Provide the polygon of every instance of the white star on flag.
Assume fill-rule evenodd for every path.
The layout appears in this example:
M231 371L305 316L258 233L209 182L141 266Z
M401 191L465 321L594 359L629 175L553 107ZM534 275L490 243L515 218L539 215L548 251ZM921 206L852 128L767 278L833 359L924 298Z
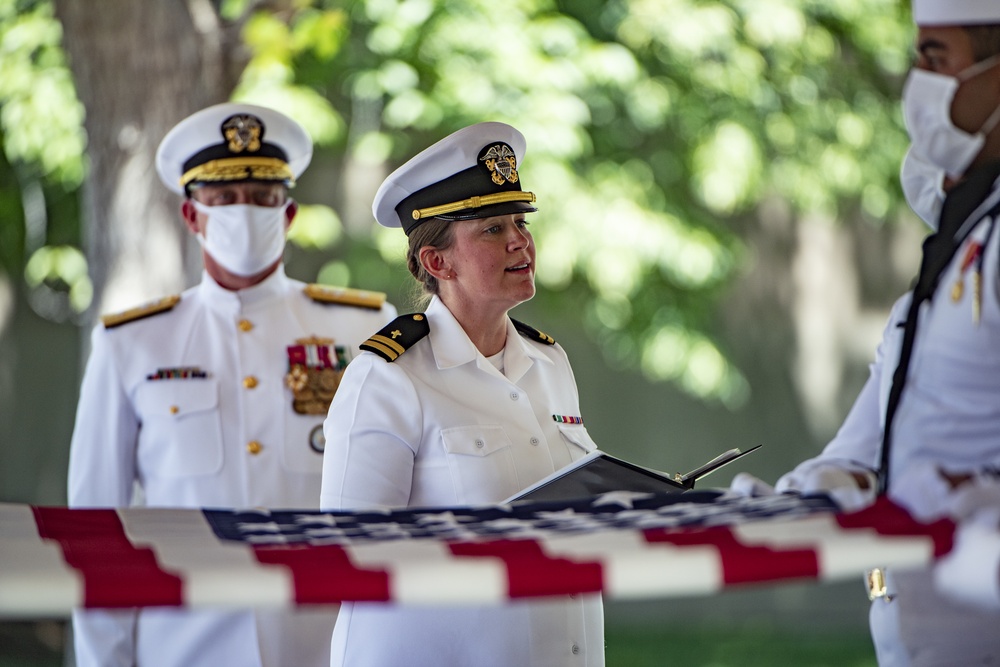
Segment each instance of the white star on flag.
M617 504L626 509L632 509L634 505L635 500L652 498L653 494L647 493L624 491L614 491L601 494L593 501L593 506L597 507L607 505Z

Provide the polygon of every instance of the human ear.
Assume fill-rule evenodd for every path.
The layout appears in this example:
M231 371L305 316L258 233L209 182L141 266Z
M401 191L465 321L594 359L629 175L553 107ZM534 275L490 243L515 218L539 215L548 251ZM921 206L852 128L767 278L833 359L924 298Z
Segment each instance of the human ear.
M418 256L422 266L427 273L439 280L445 280L454 277L454 273L446 256L440 249L429 246L424 246L419 249Z
M200 231L198 221L198 213L191 199L185 199L181 205L181 216L190 232L197 235Z
M285 228L286 232L290 227L297 213L298 209L297 203L294 199L288 198L287 207L285 210L286 220Z

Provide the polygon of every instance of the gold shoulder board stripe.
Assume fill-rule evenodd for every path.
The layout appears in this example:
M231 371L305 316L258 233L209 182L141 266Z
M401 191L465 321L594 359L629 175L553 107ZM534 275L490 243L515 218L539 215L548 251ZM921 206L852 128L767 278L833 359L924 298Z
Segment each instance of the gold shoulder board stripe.
M102 316L101 320L105 328L109 329L137 320L168 311L174 307L181 299L180 295L172 295L119 313Z
M347 288L334 287L317 284L309 284L304 288L304 292L309 298L322 303L329 303L352 306L377 310L382 308L386 299L386 293Z
M360 345L360 349L372 352L389 362L393 362L409 348L429 333L429 326L423 313L413 313L398 317L381 330Z
M548 345L554 345L555 343L554 339L550 336L528 325L513 319L511 320L515 327L521 335L541 343Z

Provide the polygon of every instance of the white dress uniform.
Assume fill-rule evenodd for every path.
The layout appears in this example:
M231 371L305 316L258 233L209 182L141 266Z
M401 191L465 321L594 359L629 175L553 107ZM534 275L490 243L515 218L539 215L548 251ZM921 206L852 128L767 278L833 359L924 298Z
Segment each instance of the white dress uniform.
M893 423L888 497L906 507L945 507L946 484L925 484L926 473L933 465L953 473L973 474L1000 465L1000 322L1000 230L993 228L998 222L981 214L970 221L975 225L943 272L934 297L921 305L907 381ZM880 666L997 664L1000 660L1000 613L974 609L957 603L935 591L930 570L886 572L886 596L872 601L870 620ZM907 294L895 304L869 379L841 429L819 457L801 463L790 475L805 475L811 468L829 463L853 470L878 469L883 429L889 393L902 346L903 327L913 294ZM1000 200L1000 179L986 198L986 208ZM977 301L974 274L981 265L981 295Z
M325 510L475 505L497 503L596 448L583 424L558 423L554 416L580 416L578 392L573 372L561 346L525 339L509 320L501 371L479 352L445 305L435 297L423 316L430 331L390 363L373 352L362 352L349 367L325 423L327 447L324 459L321 507ZM412 666L596 666L604 664L603 613L599 596L587 595L555 600L520 602L506 605L420 608L366 603L344 604L334 632L331 664L355 667ZM396 330L405 339L409 315L400 318L384 331L389 339Z
M375 329L397 315L391 304L364 308L323 301L330 293L306 296L304 283L289 279L280 268L258 285L239 291L225 290L205 273L201 283L185 292L172 308L110 328L98 326L93 333L93 350L85 373L71 447L68 502L74 507L124 507L134 503L134 487L142 487L141 503L150 507L231 507L318 508L321 478L323 414L300 414L293 409L294 392L286 383L292 347L319 337L351 351ZM84 612L73 617L79 665L326 665L335 611L291 613L267 612L193 612L147 609L136 612Z

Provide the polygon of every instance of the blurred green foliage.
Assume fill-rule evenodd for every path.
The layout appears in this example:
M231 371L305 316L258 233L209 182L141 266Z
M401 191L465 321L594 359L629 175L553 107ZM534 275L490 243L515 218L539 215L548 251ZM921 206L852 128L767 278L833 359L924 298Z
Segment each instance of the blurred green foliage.
M81 251L78 193L85 171L85 136L82 126L83 114L60 43L63 34L49 1L0 0L0 144L4 150L0 160L0 272L31 288L29 297L44 315L61 318L65 312L82 313L90 303L91 287ZM72 308L59 308L59 302L68 302ZM23 273L28 265L33 267L31 272Z
M0 56L4 65L0 69L0 125L3 129L4 152L8 160L19 165L27 177L39 177L71 187L79 187L83 178L85 137L82 127L84 112L78 100L61 46L62 31L49 2L32 2L24 0L0 0Z
M877 667L871 640L867 632L854 633L817 628L811 632L796 628L776 629L751 620L743 627L682 626L678 624L653 626L611 624L606 630L606 662L608 666L647 667L662 667L666 665L685 665L689 667L765 667L784 666L807 667Z
M896 175L907 141L898 113L898 90L908 64L912 31L907 4L898 0L416 0L293 0L280 9L257 9L251 0L222 0L219 12L229 20L253 10L242 37L253 56L233 97L278 107L304 123L321 150L355 164L399 163L452 130L486 119L512 122L528 137L528 152L521 175L540 199L532 228L539 245L539 297L547 308L585 326L615 365L641 368L650 378L672 381L695 395L736 405L747 396L746 382L706 332L718 297L744 256L735 228L769 198L786 201L795 214L891 220L903 205ZM82 167L79 105L74 103L48 1L0 0L0 45L5 63L0 79L0 117L6 169L34 173L48 183L78 184ZM294 229L293 242L332 256L321 276L347 280L385 262L402 263L403 238L396 230L347 230L327 201L305 208ZM15 70L30 72L41 85L19 85ZM8 271L26 260L2 254ZM54 130L43 138L36 133L35 120ZM12 235L7 217L0 224L4 241ZM0 207L13 195L2 182Z

